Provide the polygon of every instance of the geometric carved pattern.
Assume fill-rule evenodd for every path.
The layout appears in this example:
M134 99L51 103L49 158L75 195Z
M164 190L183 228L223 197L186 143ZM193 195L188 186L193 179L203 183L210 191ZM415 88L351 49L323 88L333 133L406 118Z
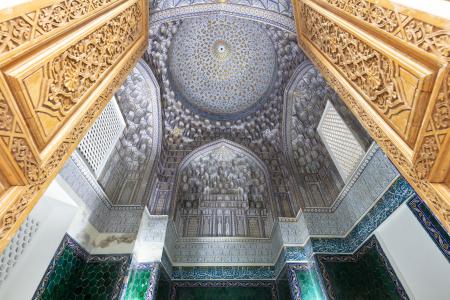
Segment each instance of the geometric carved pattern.
M444 142L448 139L450 124L450 68L446 73L442 81L431 115L428 117L424 132L422 136L422 142L418 151L416 162L416 166L418 173L421 178L428 178L437 158L439 152L446 154L445 151L439 151L445 148Z
M12 155L23 173L26 179L30 181L37 180L39 175L37 171L38 163L31 151L26 139L26 135L22 129L20 122L13 112L5 94L0 91L0 136L6 147Z
M337 168L346 183L352 173L356 168L360 160L364 154L364 150L359 143L331 103L328 101L317 130L329 152Z
M92 172L93 172L97 178L100 174L106 162L121 134L125 127L125 124L120 110L114 97L113 97L106 107L87 133L78 146L78 150L90 167Z
M0 287L7 278L9 274L20 259L27 246L31 241L35 232L39 229L39 222L32 218L28 217L14 236L9 243L7 248L4 251L0 257Z
M111 97L143 52L147 42L147 27L148 9L146 1L138 0L123 2L116 5L106 5L109 1L63 1L61 6L55 6L39 7L39 3L25 3L17 9L0 12L0 47L1 51L0 70L0 157L0 202L2 206L0 213L0 252L4 247L43 193L90 126L103 109ZM48 103L53 110L62 119L53 118L51 123L53 137L48 136L44 144L38 142L43 136L34 128L30 128L31 119L39 113L35 108L40 107L39 103ZM38 18L37 10L42 9L42 18L52 18L58 14L63 15L62 19L52 20L47 33L37 37L39 33L35 26L42 26L46 21L30 26L24 25L22 21ZM50 10L60 11L64 5L72 5L73 9L58 13ZM26 36L31 42L21 40L16 34ZM42 74L43 69L54 71L50 74ZM8 76L9 86L5 80L5 72ZM121 40L117 41L123 28ZM86 75L92 71L93 77ZM63 26L58 27L59 20ZM39 102L34 102L40 96ZM87 9L76 9L82 7Z

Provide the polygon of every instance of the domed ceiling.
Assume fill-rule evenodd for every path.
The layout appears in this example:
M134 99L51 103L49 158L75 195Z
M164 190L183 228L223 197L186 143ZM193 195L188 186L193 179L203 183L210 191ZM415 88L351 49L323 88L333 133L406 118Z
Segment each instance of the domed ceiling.
M227 16L211 17L187 19L183 22L176 33L169 49L169 68L170 76L177 92L177 96L193 110L203 115L217 119L232 119L251 112L267 99L267 95L273 85L277 64L277 56L271 39L264 28L257 23Z
M160 83L163 126L162 154L158 172L157 192L153 194L149 210L152 214L168 214L171 202L177 168L185 156L199 147L222 138L227 139L247 148L260 158L267 167L270 177L275 203L283 216L294 216L299 206L291 196L288 187L291 178L285 165L280 142L280 127L282 116L284 89L295 69L306 58L298 47L295 34L271 25L244 18L239 18L222 13L216 13L197 17L178 19L154 24L150 31L149 45L145 58L153 70ZM245 89L241 79L235 81L234 86L222 79L220 91L231 98L239 93L230 94L228 87L241 90L244 96L252 83L256 88L266 75L266 84L261 89L258 95L252 97L249 104L238 108L221 111L199 107L194 102L206 98L186 97L186 89L180 89L180 81L176 82L173 76L179 73L173 69L186 70L186 83L197 71L201 76L193 86L198 86L198 90L206 90L203 70L192 62L189 68L187 61L192 58L195 52L190 47L209 52L203 52L195 62L199 64L208 57L218 65L229 67L219 61L225 58L232 59L227 55L237 55L244 65L239 71L251 75L249 84ZM274 61L270 63L266 74L261 74L262 66L273 59ZM175 49L183 48L182 42L190 55ZM206 38L211 31L217 39L210 37ZM235 45L242 45L248 48L237 49ZM245 67L243 58L248 60L249 66ZM255 64L255 69L249 69L251 63ZM175 58L175 53L186 59ZM240 37L239 41L235 40L234 35ZM227 34L234 30L233 36ZM209 90L210 95L216 91Z

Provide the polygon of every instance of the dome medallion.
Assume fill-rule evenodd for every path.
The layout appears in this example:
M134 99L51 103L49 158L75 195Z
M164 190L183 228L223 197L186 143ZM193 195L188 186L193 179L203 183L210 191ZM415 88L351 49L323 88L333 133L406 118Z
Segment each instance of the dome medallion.
M169 67L170 77L179 98L187 103L189 107L202 115L215 119L233 119L241 117L251 112L264 101L273 84L277 63L277 59L274 47L269 36L263 27L254 22L236 18L223 16L210 16L212 17L187 19L183 21L176 34L169 50Z

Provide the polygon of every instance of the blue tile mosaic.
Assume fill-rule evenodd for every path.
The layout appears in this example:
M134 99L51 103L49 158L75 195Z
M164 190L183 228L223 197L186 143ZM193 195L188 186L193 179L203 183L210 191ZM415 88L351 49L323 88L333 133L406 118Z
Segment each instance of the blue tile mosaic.
M308 241L304 247L286 247L285 250L285 260L287 261L294 262L309 261L311 257L313 254L313 245L309 239Z
M391 213L403 203L416 195L412 188L403 177L400 177L386 192L382 197L352 230L345 238L311 238L312 241L314 253L353 253L373 232L377 227L389 217Z
M227 279L231 280L266 279L274 279L274 267L268 266L239 266L199 267L173 267L172 279L177 280L212 280Z
M239 280L262 279L272 279L277 278L286 263L293 262L310 262L315 253L352 253L358 249L381 223L388 218L391 213L403 203L415 196L415 193L406 180L400 177L388 190L376 204L345 238L311 238L304 247L285 247L281 252L274 267L262 267L258 266L254 267L172 267L167 255L164 251L161 262L164 268L171 277L176 280L209 280L232 279Z
M234 266L212 267L173 267L165 251L163 253L161 264L172 279L180 281L191 280L258 280L273 279L277 278L288 262L311 262L315 253L331 253L336 254L353 253L371 236L373 232L382 222L386 220L393 211L406 201L410 200L409 205L414 208L425 207L422 202L417 202L418 197L407 181L400 176L376 204L353 229L345 238L313 238L303 247L285 247L281 252L274 266L246 266L240 267ZM448 252L448 246L446 247L445 239L441 238L436 241Z

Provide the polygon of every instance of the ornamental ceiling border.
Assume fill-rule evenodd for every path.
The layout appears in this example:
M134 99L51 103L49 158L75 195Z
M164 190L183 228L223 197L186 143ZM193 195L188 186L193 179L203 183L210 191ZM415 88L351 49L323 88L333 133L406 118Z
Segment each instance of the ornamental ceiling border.
M295 33L295 23L293 19L275 12L253 7L233 4L214 3L212 4L202 4L179 7L155 12L150 15L150 29L156 28L163 23L186 18L191 18L214 15L219 14L246 19L270 25L287 31L291 33Z
M292 10L292 4L290 0L227 0L227 3L236 5L253 7L275 12L286 16L293 17ZM220 1L214 0L151 0L151 9L155 12L184 6L204 4L216 4Z
M269 201L272 212L273 218L275 221L277 212L274 201L271 179L270 175L267 168L265 164L259 157L246 147L232 141L222 138L199 147L188 154L180 163L177 168L174 176L175 180L175 188L171 194L170 213L171 219L172 221L175 213L176 204L179 186L179 178L183 171L190 163L192 161L220 147L224 146L229 148L234 151L247 157L256 163L256 164L262 171L264 175L266 183L268 184L268 189Z

